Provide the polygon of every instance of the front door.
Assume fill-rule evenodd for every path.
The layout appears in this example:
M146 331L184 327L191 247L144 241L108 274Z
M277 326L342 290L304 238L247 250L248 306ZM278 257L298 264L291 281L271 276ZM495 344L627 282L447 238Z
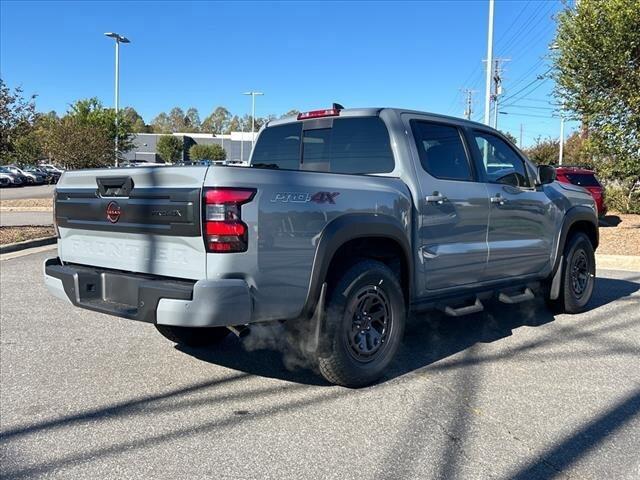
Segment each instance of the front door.
M409 115L404 118L407 131L412 133L413 139L411 145L417 177L422 194L417 203L419 216L418 223L418 272L422 271L424 281L419 283L422 296L451 287L477 283L484 277L488 251L486 240L489 211L489 203L485 185L478 181L462 131L458 126Z
M527 170L524 160L514 148L498 135L481 129L475 129L468 132L472 138L470 142L489 193L491 208L489 220L488 242L489 252L485 280L491 280L535 274L549 265L552 249L555 229L553 223L552 204L544 192L536 190L533 178Z

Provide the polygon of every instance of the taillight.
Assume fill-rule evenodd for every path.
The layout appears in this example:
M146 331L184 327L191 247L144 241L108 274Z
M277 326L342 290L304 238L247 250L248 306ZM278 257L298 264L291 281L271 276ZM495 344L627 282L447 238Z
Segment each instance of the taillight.
M57 203L57 191L54 190L53 199L53 206L52 210L53 214L53 226L54 232L57 238L60 238L59 228L58 227L56 211L57 209L56 205Z
M246 189L217 187L205 189L203 199L203 215L204 219L203 234L207 251L219 253L240 252L246 251L248 246L248 227L241 219L241 205L250 202L256 193L256 189Z

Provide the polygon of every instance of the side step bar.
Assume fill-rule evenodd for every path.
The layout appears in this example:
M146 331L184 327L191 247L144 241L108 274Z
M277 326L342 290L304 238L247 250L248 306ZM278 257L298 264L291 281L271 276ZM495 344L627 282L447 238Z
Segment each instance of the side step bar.
M523 293L511 296L503 292L499 292L498 300L506 304L514 304L533 299L534 295L533 291L527 287Z
M444 306L444 313L450 316L457 317L470 314L479 312L484 310L484 307L479 298L476 297L474 304L466 306L456 308L449 306Z

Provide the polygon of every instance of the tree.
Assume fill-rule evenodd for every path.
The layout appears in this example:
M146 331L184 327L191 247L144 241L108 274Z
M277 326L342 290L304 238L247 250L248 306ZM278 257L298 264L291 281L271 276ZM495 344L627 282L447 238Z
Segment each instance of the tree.
M189 156L192 161L213 160L226 160L226 152L220 145L216 144L194 144L189 150Z
M179 107L174 107L169 113L169 119L172 133L184 132L186 128L185 120L186 116L183 110Z
M584 149L591 157L601 176L624 184L629 190L640 178L640 11L637 0L581 0L574 9L568 8L559 14L555 43L558 47L554 58L556 93L564 107L577 119L582 121L585 135Z
M182 156L184 141L182 137L171 135L164 135L159 138L157 145L157 152L165 163L173 163L181 160Z
M160 114L155 117L152 121L151 126L153 133L171 133L172 131L171 126L171 122L168 115L162 111Z
M35 102L36 95L25 98L21 87L17 87L12 91L0 78L0 159L2 163L7 163L15 161L16 147L16 143L24 136L29 134L33 130L36 117Z
M231 115L229 111L225 107L219 106L202 122L201 129L202 132L213 133L220 134L226 131Z
M296 109L292 109L287 112L281 115L280 118L292 117L293 116L297 117L300 112L300 111Z
M108 136L112 143L115 142L116 134L115 109L109 108L105 108L102 104L95 96L91 98L78 100L70 106L67 116L76 119L78 124L94 127L94 131ZM132 137L132 126L127 115L123 110L118 113L118 123L117 127L118 137L118 152L125 152L133 148Z
M241 129L241 119L236 115L234 115L230 120L227 125L225 131L225 133L230 133L233 131L240 131Z
M69 168L87 168L102 167L112 164L114 160L114 146L113 141L105 127L95 124L84 122L77 116L67 115L61 119L53 121L41 132L44 149L55 162L62 164Z
M558 163L559 153L559 140L549 138L545 139L538 137L535 141L534 145L524 150L524 152L528 157L531 160L537 164L554 165Z
M185 124L185 132L200 132L201 126L200 118L198 111L195 107L192 107L187 110L184 120Z
M145 124L142 117L134 108L130 107L125 107L122 111L122 117L126 119L132 127L132 132L139 133L148 133L149 129Z
M517 145L517 140L515 136L509 132L501 131L502 134L509 139L509 141L515 145Z

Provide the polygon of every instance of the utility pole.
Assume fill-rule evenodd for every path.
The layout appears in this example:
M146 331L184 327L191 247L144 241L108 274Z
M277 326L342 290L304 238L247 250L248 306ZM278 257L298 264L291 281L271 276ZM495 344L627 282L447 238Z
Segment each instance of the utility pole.
M523 125L521 122L520 127L519 144L519 148L522 149L523 147Z
M113 32L106 32L105 36L115 39L115 144L114 149L115 163L115 167L118 167L119 155L118 115L119 109L119 47L120 43L130 43L130 40L120 34Z
M469 89L464 89L463 91L466 96L465 105L464 117L468 120L470 120L473 112L473 94L477 91Z
M502 76L503 68L502 63L505 62L510 61L510 59L496 58L494 62L493 81L493 91L492 98L494 101L494 128L498 129L497 128L498 123L499 107L499 98L502 93Z
M488 36L487 39L487 55L485 87L484 123L488 126L490 122L491 90L491 69L493 58L493 28L494 6L494 0L489 0Z

